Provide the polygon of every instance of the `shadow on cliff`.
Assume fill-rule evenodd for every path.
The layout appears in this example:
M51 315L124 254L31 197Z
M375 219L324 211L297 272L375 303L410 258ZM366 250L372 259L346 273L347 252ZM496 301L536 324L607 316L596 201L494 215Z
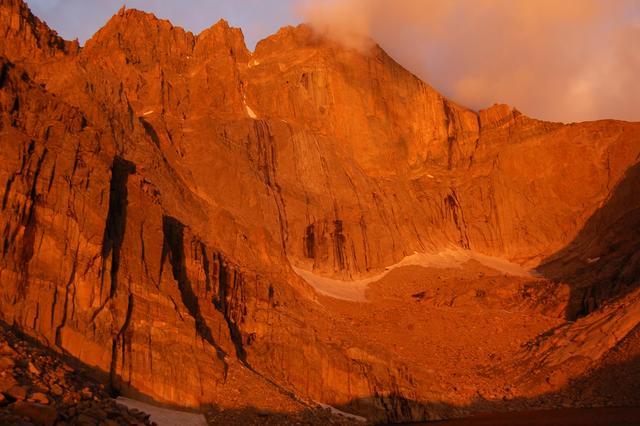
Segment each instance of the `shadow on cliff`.
M546 278L570 285L570 297L566 313L567 319L572 320L591 313L608 301L626 294L640 286L640 163L636 163L628 169L623 177L617 184L601 207L590 217L576 237L565 247L551 256L543 260L536 270Z
M416 401L392 394L384 397L377 395L356 399L336 408L341 411L367 417L375 424L394 424L411 419L425 419L417 422L401 423L420 425L434 424L469 425L631 425L640 424L640 383L637 379L640 375L640 327L636 327L624 340L631 349L628 359L621 362L610 362L570 382L563 388L554 392L543 393L534 397L490 400L478 396L468 404L459 406L437 401ZM204 406L197 410L190 410L156 401L133 388L126 388L122 395L162 407L193 412L204 412L210 424L276 425L299 424L364 424L348 417L342 417L343 422L335 423L339 417L331 417L328 409L310 408L291 413L266 410L251 406L235 409L222 409L216 406ZM56 351L0 320L0 328L9 328L22 339L37 348L62 359L77 370L69 374L82 374L104 384L114 398L120 395L119 389L109 389L109 373L88 365L67 354ZM593 410L585 408L572 409L557 407L586 407L591 406L608 407ZM427 419L458 418L464 420L432 421Z
M353 400L347 404L334 407L343 412L375 419L374 424L384 425L399 424L407 425L478 426L539 426L628 426L640 424L640 383L637 379L640 375L640 327L636 327L626 340L632 339L633 356L624 362L609 363L567 383L565 387L557 391L543 393L532 397L518 397L510 399L487 399L477 396L468 404L459 406L437 401L416 401L396 395L390 395L385 398L375 395ZM295 413L270 412L252 407L230 410L222 410L216 407L207 407L207 416L211 424L282 425L305 424L364 424L343 416L344 423L327 422L329 412L310 409ZM406 422L406 418L422 418L426 420ZM449 417L454 420L429 420Z
M332 416L327 408L310 408L291 413L266 410L251 406L227 410L214 406L202 407L210 424L219 425L239 424L246 425L316 425L323 424L346 425L361 425L366 423L355 420L353 416L367 417L370 424L385 425L402 424L406 425L497 426L503 425L587 426L628 426L640 424L640 382L636 381L640 374L640 356L635 356L630 360L594 370L583 376L571 381L562 389L530 397L519 397L511 399L485 399L478 396L466 405L454 405L438 401L416 401L396 395L389 395L384 398L378 395L355 399L346 404L334 407L349 416ZM633 332L640 337L640 327ZM407 422L410 418L423 420ZM454 420L428 420L447 418Z

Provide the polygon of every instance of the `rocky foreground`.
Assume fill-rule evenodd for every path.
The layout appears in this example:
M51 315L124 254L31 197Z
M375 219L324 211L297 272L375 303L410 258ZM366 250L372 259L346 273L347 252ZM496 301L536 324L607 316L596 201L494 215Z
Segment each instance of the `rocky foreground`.
M106 426L125 425L151 425L148 415L139 411L127 409L124 405L117 404L106 390L104 385L90 376L86 369L63 361L63 356L44 348L36 342L17 333L4 325L0 325L0 425L102 425Z
M156 425L149 414L117 402L103 381L95 377L95 372L64 355L44 347L36 341L17 332L4 324L0 324L0 425L32 426L75 425L81 426ZM336 426L362 424L361 422L319 406L298 403L298 407L290 412L276 413L261 409L225 410L209 408L204 415L210 425L332 425ZM174 411L172 416L161 416L159 426L180 424L180 411Z

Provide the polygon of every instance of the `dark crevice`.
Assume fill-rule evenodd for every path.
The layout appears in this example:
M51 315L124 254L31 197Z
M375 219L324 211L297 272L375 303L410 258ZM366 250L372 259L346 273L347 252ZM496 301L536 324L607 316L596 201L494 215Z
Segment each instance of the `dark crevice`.
M443 104L445 116L445 123L447 130L447 166L448 170L451 170L453 165L453 150L456 140L451 128L453 124L453 113L450 108L448 102L444 99Z
M24 157L23 156L23 160L26 160L26 157L29 156L31 156L35 150L35 140L31 139L27 148L27 156ZM23 165L22 169L24 169L24 162Z
M12 107L10 111L11 114L18 112L20 108L20 101L18 96L16 96L13 103Z
M447 168L448 170L452 170L453 156L453 147L455 140L452 136L448 136L447 141L448 147Z
M361 216L359 224L360 224L361 233L363 242L365 270L369 272L369 246L367 234L367 229L365 220L364 216ZM416 229L416 234L421 245L420 237ZM415 228L415 223L414 226Z
M65 292L65 298L63 308L63 313L62 317L61 322L56 328L55 333L55 343L58 347L62 347L61 331L66 324L68 316L69 295L70 289L75 279L77 267L77 250L74 257L74 261L72 265L72 270L69 278L66 285ZM52 315L53 318L53 312Z
M110 275L111 279L110 292L110 297L114 297L117 289L118 279L118 272L120 264L120 251L124 238L126 225L127 207L127 183L129 175L135 173L135 164L120 157L116 156L113 161L110 188L110 195L108 212L102 246L102 259L103 263L102 276L104 278L104 265L107 259L111 254L111 266Z
M39 319L40 311L40 303L37 303L36 306L36 312L34 318L33 317L32 329L37 329L37 324Z
M36 217L35 210L32 205L28 218L28 222L24 224L24 230L22 238L22 249L19 261L20 263L20 273L22 277L21 284L19 287L19 295L26 296L26 292L28 284L29 270L29 263L35 254L36 236L37 229L36 228Z
M53 327L55 318L55 313L58 300L58 287L59 286L55 285L53 287L54 293L53 293L51 309L50 327L54 328Z
M2 66L0 69L0 89L3 88L7 80L8 73L10 68L14 67L11 63L3 61Z
M232 317L233 310L229 302L230 297L229 290L238 289L243 283L243 276L233 269L229 269L222 258L218 255L218 299L214 301L214 305L223 315L227 324L231 338L236 350L237 358L247 366L246 353L243 346L242 335L237 323Z
M452 193L448 195L445 199L445 204L451 213L453 220L455 225L458 230L460 238L459 243L463 248L468 249L470 248L470 245L466 230L466 224L462 210L458 202L457 197L454 191L452 189Z
M146 133L157 147L160 147L160 140L158 135L154 128L148 121L141 117L138 118L139 121L143 126Z
M479 138L476 138L475 142L474 143L474 149L472 153L469 158L469 164L468 168L470 168L473 166L475 158L475 156L479 146Z
M168 216L163 216L163 232L164 238L161 262L163 265L168 256L172 270L173 276L178 285L182 301L188 311L195 321L196 333L216 349L218 358L224 362L225 353L214 340L212 333L201 312L198 298L194 292L192 285L187 275L186 261L184 251L184 225L175 218Z
M15 179L15 173L8 178L8 179L5 186L5 191L3 196L2 205L2 210L5 210L8 200L11 188L12 185Z
M80 145L79 143L76 147L74 158L74 161L72 169L71 177L74 177L80 162ZM72 180L69 181L70 186L72 186Z
M141 262L145 272L145 274L153 283L153 280L149 271L149 270L146 259L146 253L144 235L144 221L143 221L140 226L140 235L139 235L141 246ZM156 287L158 287L158 284L156 284Z
M311 259L315 258L315 242L314 225L312 224L306 227L305 231L305 235L303 238L304 253L306 257Z
M470 157L469 166L470 169L473 166L477 152L479 147L480 137L482 132L481 129L481 122L479 114L476 113L475 117L476 117L477 126L478 130L477 137L475 140L474 145L474 149Z
M210 264L207 253L205 243L199 242L200 249L202 257L202 262L203 268L205 275L205 288L207 292L211 292L211 279Z
M10 228L10 224L6 222L5 227L3 233L3 246L2 255L3 259L7 255L9 248L11 237Z
M23 212L23 223L26 227L28 223L32 223L32 217L35 213L35 209L36 201L38 196L37 191L37 184L38 178L42 169L42 165L46 157L48 152L45 147L42 154L38 159L35 170L33 172L33 176L29 193L29 197L30 203L28 213L25 217ZM30 156L33 152L33 141L29 146L28 155Z
M346 267L346 259L345 255L344 250L346 239L343 233L343 224L342 220L334 220L334 232L332 233L334 246L334 257L337 264L339 270L344 270Z
M51 174L49 180L47 188L47 193L49 193L50 192L55 178L56 170L56 162L54 161Z
M270 284L268 288L268 298L270 302L273 300L275 292L274 288L272 284Z
M125 334L130 324L134 306L134 301L133 294L129 294L128 299L127 309L124 322L122 326L112 341L112 354L110 368L110 387L112 391L117 391L116 380L117 376L116 372L117 368L117 355L119 342L121 339L122 351L122 366L124 369L125 357Z

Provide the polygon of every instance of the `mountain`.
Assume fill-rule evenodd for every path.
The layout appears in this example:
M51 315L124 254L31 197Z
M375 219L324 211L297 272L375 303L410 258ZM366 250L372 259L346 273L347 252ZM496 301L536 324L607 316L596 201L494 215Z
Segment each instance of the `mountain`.
M639 179L640 124L610 120L567 124L539 121L501 104L476 113L454 103L401 67L377 45L362 53L327 40L304 25L283 28L248 51L240 31L221 21L196 36L148 13L123 8L83 46L60 39L19 0L0 1L0 29L5 36L0 48L0 166L2 250L0 254L0 318L6 323L90 367L117 393L188 407L214 405L228 411L249 406L278 413L318 402L377 421L437 419L496 409L595 404L586 393L570 394L570 381L587 374L640 323Z

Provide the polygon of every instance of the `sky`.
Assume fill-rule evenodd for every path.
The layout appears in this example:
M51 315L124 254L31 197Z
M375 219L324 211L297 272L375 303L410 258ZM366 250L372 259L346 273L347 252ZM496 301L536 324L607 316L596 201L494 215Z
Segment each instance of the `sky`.
M445 95L463 105L476 110L498 103L508 103L531 117L567 122L611 118L640 122L640 0L216 0L26 0L33 12L66 39L78 38L82 43L100 28L123 5L151 12L197 34L222 18L243 30L248 47L253 49L257 41L275 32L282 26L308 22L321 34L366 53L370 47L369 38L375 40L398 62Z
M126 0L26 0L34 14L45 21L63 37L67 39L78 39L82 44L109 20L124 4L128 8L134 8L153 13L160 18L169 19L173 24L184 28L196 34L216 23L219 19L224 18L233 26L242 28L248 48L253 49L257 41L275 32L283 26L301 23L302 17L297 11L300 0Z

